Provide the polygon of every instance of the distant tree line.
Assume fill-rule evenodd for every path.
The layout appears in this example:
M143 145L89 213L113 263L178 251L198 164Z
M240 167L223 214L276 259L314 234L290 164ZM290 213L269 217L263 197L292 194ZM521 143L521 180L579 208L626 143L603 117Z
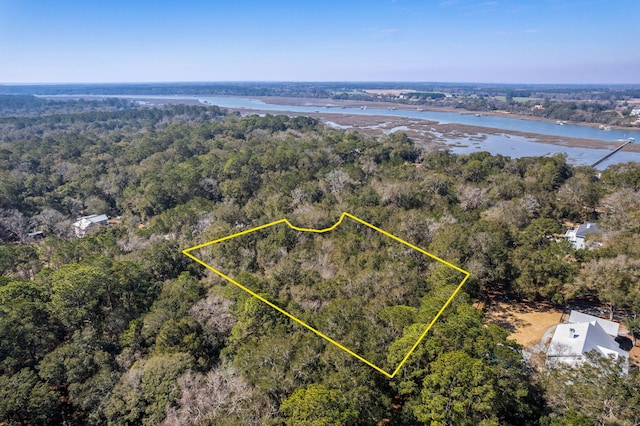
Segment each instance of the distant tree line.
M44 115L55 114L68 114L92 111L116 111L133 108L136 104L131 101L120 99L111 98L102 100L89 100L59 101L37 97L32 95L4 95L0 94L0 117L40 117Z
M541 98L564 100L595 100L604 101L640 98L640 88L636 85L551 85L454 83L388 82L238 82L234 83L216 82L186 83L140 83L118 84L74 84L38 85L0 85L0 94L25 95L88 95L213 95L262 96L329 97L336 93L363 92L368 89L379 90L407 90L428 93L450 93L462 96L486 96L490 97L503 96Z

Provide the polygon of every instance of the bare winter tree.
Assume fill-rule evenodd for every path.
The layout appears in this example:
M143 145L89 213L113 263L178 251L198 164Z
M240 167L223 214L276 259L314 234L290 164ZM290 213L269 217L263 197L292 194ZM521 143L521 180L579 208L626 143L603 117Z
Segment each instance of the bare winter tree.
M602 200L601 205L605 208L605 213L601 222L605 229L614 230L618 230L627 229L634 226L638 223L638 213L640 210L640 192L627 189L622 189L605 196Z
M0 238L9 239L14 238L23 243L25 242L29 228L29 220L22 213L14 209L5 210L3 208L0 212Z
M378 168L375 162L370 158L363 158L359 160L360 169L361 168L367 178L376 174L378 170Z
M460 205L462 209L466 211L470 211L475 209L479 207L483 207L487 205L488 199L487 191L485 188L481 188L477 186L468 184L463 187L461 191L459 191L458 197L460 201Z
M182 394L175 407L168 408L166 418L162 424L166 426L183 425L226 424L260 425L264 421L275 416L277 408L267 397L248 384L239 372L233 366L222 366L206 374L196 373L189 371L177 380Z
M596 294L599 300L608 306L611 321L618 306L631 306L640 293L638 282L640 282L640 260L634 259L624 255L619 255L613 258L594 259L584 264L573 286L569 288L570 294Z
M538 215L540 208L540 204L536 197L530 194L525 194L522 200L522 206L524 207L531 217Z
M234 302L218 295L213 294L199 301L191 308L190 313L197 322L204 326L212 328L224 334L229 333L235 324L237 320L230 312L229 309Z
M66 218L63 214L58 211L54 209L46 209L31 219L32 226L36 229L43 232L48 233L56 232L60 223L64 222Z
M348 187L354 183L348 174L342 170L338 169L334 169L325 176L326 180L326 185L329 192L333 193L340 202L345 191Z

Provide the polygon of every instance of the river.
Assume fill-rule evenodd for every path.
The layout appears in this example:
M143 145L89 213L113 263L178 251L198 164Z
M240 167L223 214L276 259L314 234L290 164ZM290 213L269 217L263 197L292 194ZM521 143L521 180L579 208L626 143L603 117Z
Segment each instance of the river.
M230 97L199 97L199 102L227 108L257 110L268 112L281 112L339 114L371 115L422 119L444 123L451 123L547 135L586 139L600 140L610 143L614 141L634 138L640 142L640 130L620 130L614 129L606 131L594 127L573 125L560 125L550 122L493 116L476 116L475 114L395 109L342 107L328 107L270 104L257 99ZM477 137L456 139L448 139L446 143L452 152L462 154L483 151L515 157L552 155L558 153L566 153L569 162L578 165L591 165L608 153L609 149L580 148L541 143L523 137L504 134L487 134L479 141ZM612 164L631 161L640 162L640 153L626 151L622 150L598 165L597 169L603 169Z
M574 125L559 125L551 122L496 116L478 116L468 113L463 113L375 108L341 107L337 106L323 107L308 105L292 105L270 104L258 99L239 97L213 96L209 97L197 96L166 96L122 95L117 97L132 99L169 99L173 101L182 99L195 100L208 105L216 105L224 108L253 110L270 113L309 113L369 115L421 119L431 121L483 127L508 131L514 131L571 138L598 140L605 142L602 149L568 147L538 142L522 137L505 134L485 134L480 141L477 137L445 140L447 145L454 153L467 153L482 151L514 157L551 155L557 153L567 153L568 161L577 165L590 165L608 153L612 142L634 138L640 144L640 130L601 130L595 127ZM640 162L640 153L623 150L598 165L597 169L603 169L612 164L631 161Z
M316 112L342 114L373 115L422 119L444 123L451 123L540 134L577 138L610 141L632 137L640 142L640 130L612 130L604 131L594 127L573 125L558 125L551 122L521 119L508 117L488 116L478 116L468 113L460 113L395 109L369 108L365 109L349 107L330 107L283 105L269 104L257 99L226 97L198 97L200 102L227 108L252 109L265 111L284 112L312 113Z

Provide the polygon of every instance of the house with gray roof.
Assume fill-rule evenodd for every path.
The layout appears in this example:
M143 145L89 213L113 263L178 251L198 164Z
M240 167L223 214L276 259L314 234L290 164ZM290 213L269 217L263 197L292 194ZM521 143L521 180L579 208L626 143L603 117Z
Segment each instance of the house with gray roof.
M601 231L596 223L589 222L585 222L576 228L568 230L565 234L565 238L573 245L576 250L581 249L586 247L585 243L585 239L587 235L592 234L601 234Z
M99 215L91 215L79 217L73 224L75 235L79 238L83 237L91 230L101 226L107 226L108 222L108 217L104 214Z

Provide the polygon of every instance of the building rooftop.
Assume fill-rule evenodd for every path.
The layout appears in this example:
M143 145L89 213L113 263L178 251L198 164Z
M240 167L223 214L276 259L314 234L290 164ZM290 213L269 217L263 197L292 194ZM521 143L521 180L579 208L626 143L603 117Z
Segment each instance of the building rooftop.
M558 364L565 364L575 366L580 364L586 361L585 355L590 352L594 351L599 355L605 357L612 357L616 359L622 357L624 361L623 366L625 374L628 372L628 353L620 348L617 342L609 335L605 331L599 323L595 321L572 324L559 324L556 328L555 332L547 350L547 364L553 366L558 366Z
M575 249L580 249L585 248L585 237L589 234L601 234L601 231L596 223L590 222L585 222L576 228L570 229L565 233L565 238L572 243Z
M72 223L75 230L76 236L80 237L84 236L86 232L95 227L103 225L106 226L108 222L108 218L106 214L99 215L91 215L79 217L76 222Z
M589 222L585 222L578 227L576 231L576 236L584 238L587 235L593 233L601 233L601 232L596 223Z
M74 224L74 226L84 229L88 227L93 224L102 224L107 222L108 218L104 213L100 215L91 215L79 217Z
M619 328L619 324L615 322L604 319L580 312L572 310L570 314L569 318L567 322L571 324L584 323L589 323L595 321L599 324L606 333L614 338L618 336Z

